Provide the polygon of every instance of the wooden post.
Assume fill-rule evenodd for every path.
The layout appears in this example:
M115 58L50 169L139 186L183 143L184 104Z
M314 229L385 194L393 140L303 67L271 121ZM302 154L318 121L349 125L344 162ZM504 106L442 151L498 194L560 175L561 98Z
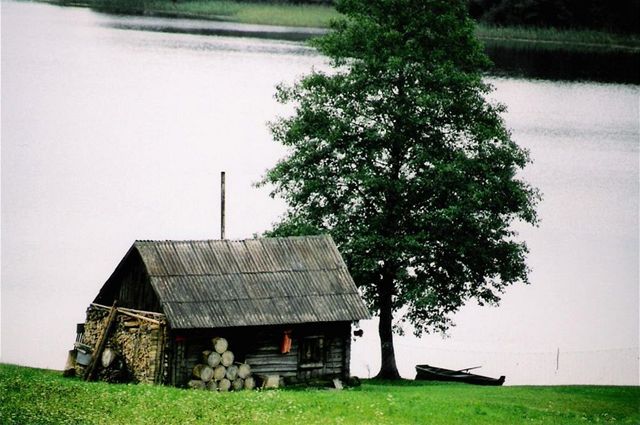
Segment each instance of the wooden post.
M223 170L221 173L221 232L220 230L221 235L220 237L222 241L223 240L225 239L225 173Z
M117 309L116 307L117 301L114 302L110 310L106 325L99 337L95 348L92 353L91 359L84 376L85 381L91 380L95 372L98 360L101 356L103 350L108 337L109 331L112 325L115 318Z

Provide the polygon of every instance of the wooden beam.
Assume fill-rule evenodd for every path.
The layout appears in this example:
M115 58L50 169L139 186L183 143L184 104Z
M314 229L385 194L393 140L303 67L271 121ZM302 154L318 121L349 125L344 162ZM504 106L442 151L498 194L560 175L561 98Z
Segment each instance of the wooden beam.
M117 309L117 311L121 313L129 316L132 317L147 321L155 324L160 325L161 323L160 321L150 318L137 314L128 311L124 309Z
M118 307L119 312L120 311L127 311L139 314L158 316L165 316L165 314L157 312L139 310L128 308L122 307ZM92 306L109 310L111 307L104 305L96 303L91 303L90 305Z
M120 313L136 318L148 321L152 323L160 325L163 322L160 320L151 318L141 315L143 314L154 315L160 319L164 320L166 316L161 313L150 312L120 307L115 310ZM91 303L92 306L105 309L109 309L111 308L100 304Z

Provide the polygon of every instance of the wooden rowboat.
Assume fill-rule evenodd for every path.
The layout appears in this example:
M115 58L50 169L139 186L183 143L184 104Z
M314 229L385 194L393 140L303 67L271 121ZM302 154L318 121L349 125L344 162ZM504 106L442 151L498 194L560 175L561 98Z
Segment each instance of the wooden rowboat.
M499 386L503 384L505 380L505 376L501 376L499 379L469 373L468 370L479 368L476 367L458 370L452 370L434 367L429 365L416 365L416 375L415 380L447 381L462 382L478 385L484 385Z

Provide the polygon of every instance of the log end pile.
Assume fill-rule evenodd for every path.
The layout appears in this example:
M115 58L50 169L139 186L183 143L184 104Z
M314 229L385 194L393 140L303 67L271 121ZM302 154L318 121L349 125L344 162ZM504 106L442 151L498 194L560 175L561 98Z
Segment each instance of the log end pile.
M193 369L193 379L188 382L188 388L223 392L228 391L252 390L256 387L256 383L251 373L251 369L249 365L245 363L236 363L234 354L229 348L228 342L225 338L217 337L212 339L212 350L206 350L202 352L202 363L197 364Z

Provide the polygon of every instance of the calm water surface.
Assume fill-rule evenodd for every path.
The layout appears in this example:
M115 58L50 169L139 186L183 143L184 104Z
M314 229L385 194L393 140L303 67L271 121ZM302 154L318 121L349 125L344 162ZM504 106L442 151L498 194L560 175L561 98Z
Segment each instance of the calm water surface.
M218 174L227 171L227 231L230 238L247 238L268 228L285 207L251 186L285 151L271 141L265 123L289 111L273 101L274 86L326 65L324 59L297 42L132 30L131 19L97 15L85 9L63 8L34 3L2 2L2 254L1 327L2 361L60 369L73 342L76 322L84 321L84 310L135 239L197 239L218 237ZM506 121L518 143L530 149L534 162L522 175L544 192L539 229L521 228L520 235L530 244L531 285L511 288L499 309L466 307L458 315L449 339L400 337L396 340L401 373L411 378L416 362L461 369L482 364L484 375L507 375L508 384L600 383L638 384L638 86L503 79L493 79L495 98L509 105ZM364 322L365 336L353 344L352 372L365 377L376 372L379 363L375 322Z

